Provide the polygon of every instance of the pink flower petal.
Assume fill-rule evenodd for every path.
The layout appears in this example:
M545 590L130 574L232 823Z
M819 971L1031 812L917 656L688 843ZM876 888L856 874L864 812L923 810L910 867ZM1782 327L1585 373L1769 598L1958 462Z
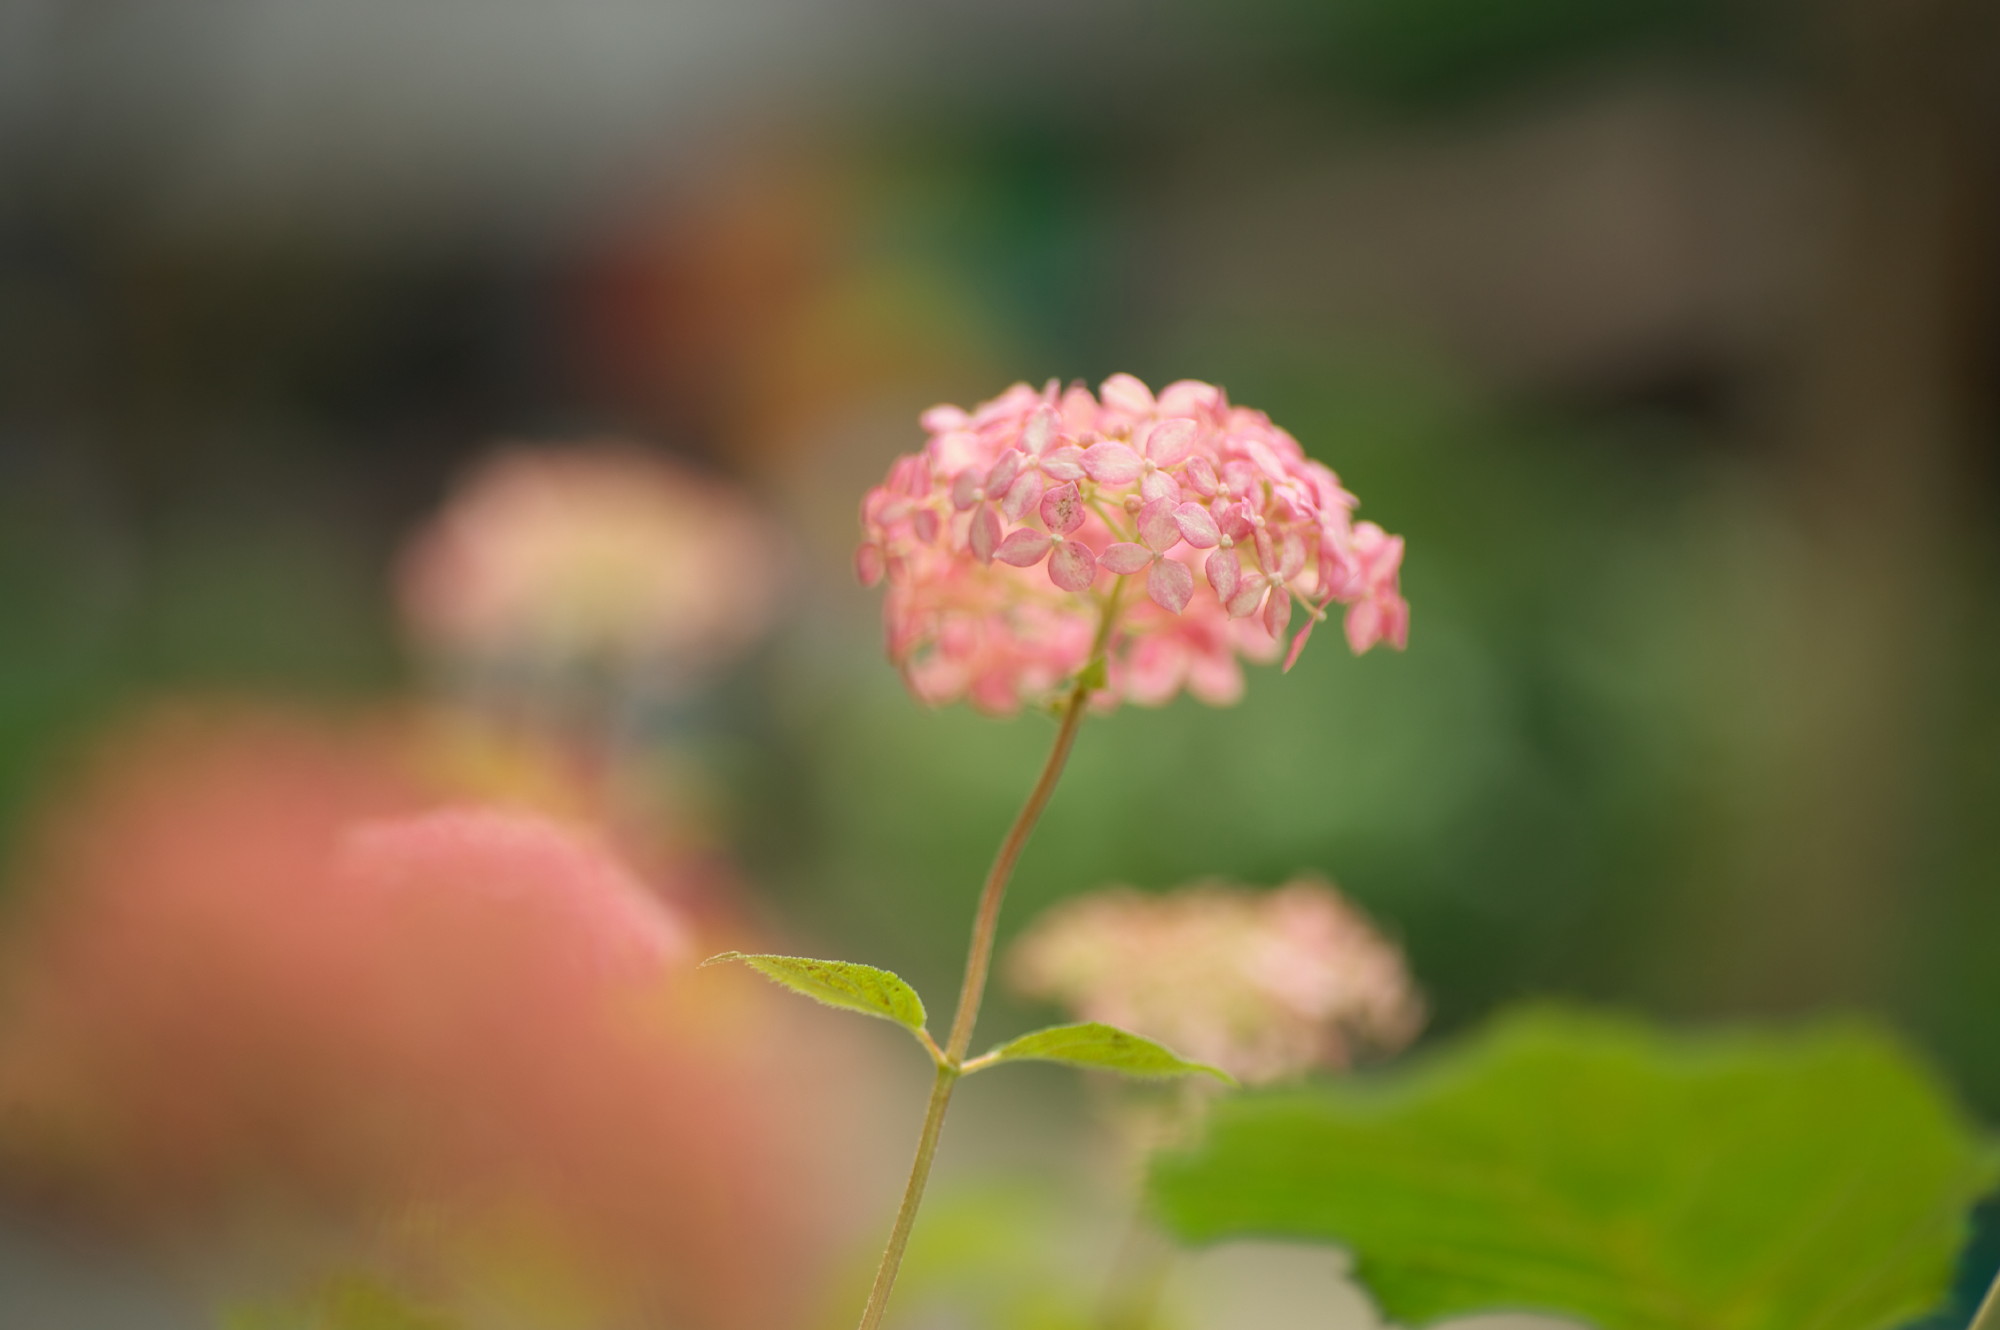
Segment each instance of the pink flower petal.
M1189 460L1184 470L1184 475L1189 485L1204 498L1211 498L1217 493L1218 479L1215 470L1207 458L1197 455Z
M983 562L990 562L1001 539L1001 524L991 505L981 504L975 512L971 521L968 539L974 554Z
M1146 440L1145 451L1147 457L1160 467L1172 466L1182 460L1192 448L1200 428L1196 421L1183 417L1163 421L1154 426Z
M1193 579L1190 570L1183 564L1175 560L1162 558L1154 562L1148 577L1147 588L1149 597L1158 605L1175 614L1180 614L1188 604L1193 592Z
M1062 446L1051 451L1042 458L1041 469L1050 479L1062 481L1075 481L1083 478L1086 473L1083 463L1084 454L1082 450L1073 446Z
M1253 536L1256 556L1259 566L1268 572L1277 569L1278 561L1276 548L1267 526L1254 527Z
M1305 565L1306 557L1304 541L1300 533L1294 530L1285 532L1280 549L1278 566L1281 578L1288 581L1299 573Z
M1409 607L1406 601L1397 594L1383 598L1381 613L1383 624L1382 635L1384 640L1398 650L1407 649L1409 621Z
M1159 408L1163 413L1171 415L1188 414L1220 408L1223 404L1221 390L1206 382L1195 380L1179 380L1163 388L1159 396Z
M1143 382L1130 374L1118 373L1107 378L1101 386L1100 395L1105 407L1136 415L1150 414L1154 408L1153 394Z
M1264 626L1273 638L1280 638L1288 627L1292 606L1290 593L1283 585L1273 585L1265 605L1263 616Z
M940 526L940 520L934 509L925 508L918 511L912 519L912 531L919 541L927 544L936 542Z
M1056 412L1045 404L1034 409L1028 416L1021 433L1021 444L1027 453L1038 456L1042 454L1056 435Z
M1142 460L1136 452L1122 443L1102 442L1084 452L1082 465L1091 478L1101 484L1114 485L1128 484L1139 476L1143 468Z
M1019 522L1039 503L1045 488L1043 479L1039 471L1030 469L1018 475L1007 489L1000 505L1002 512L1012 521Z
M1050 558L1048 568L1050 580L1061 589L1072 592L1083 592L1091 586L1096 572L1096 560L1090 549L1079 541L1066 540L1057 545Z
M1229 615L1234 618L1246 617L1256 612L1263 599L1268 583L1260 573L1250 572L1241 577L1235 590L1225 601L1225 607Z
M1075 434L1095 428L1098 412L1098 403L1088 390L1079 384L1071 387L1064 392L1061 401L1062 423L1067 431Z
M1220 532L1212 515L1198 503L1186 502L1173 509L1172 517L1181 535L1190 546L1199 549L1213 549L1219 544Z
M1181 497L1181 488L1178 481L1164 471L1156 470L1145 473L1141 481L1141 496L1149 501L1168 500L1178 503Z
M1136 573L1153 561L1152 552L1142 545L1128 542L1120 542L1109 546L1100 558L1101 565L1112 573L1122 575Z
M1026 527L1021 527L1007 535L995 551L994 557L1007 564L1018 567L1029 567L1039 562L1048 552L1053 542L1046 533Z
M1382 636L1383 623L1380 608L1372 599L1358 602L1349 608L1345 621L1345 633L1351 649L1356 655L1366 653Z
M863 586L872 587L881 580L884 570L884 561L881 549L872 542L860 544L856 551L854 561L856 575Z
M1237 589L1241 579L1239 556L1232 550L1218 550L1208 556L1205 567L1208 582L1222 602L1228 602Z
M921 414L920 421L925 431L935 434L961 429L968 423L968 416L961 408L951 405L939 405L928 409Z
M1137 514L1137 526L1141 541L1152 550L1163 553L1181 541L1181 532L1174 518L1174 506L1169 500L1159 499L1145 505Z
M1306 625L1298 631L1298 636L1292 637L1292 649L1284 654L1284 666L1280 666L1279 674L1290 674L1292 667L1298 665L1298 657L1306 648L1306 638L1312 637L1312 629L1319 622L1318 618L1307 618Z
M1050 534L1067 535L1076 530L1084 521L1085 509L1075 482L1070 482L1049 490L1040 501L1040 515Z
M1022 455L1018 450L1008 449L1001 454L987 474L984 483L984 488L988 497L997 496L1006 492L1019 472Z
M972 469L968 468L959 472L953 480L951 490L951 498L955 508L961 511L970 507L980 499L980 479Z
M1216 515L1220 532L1233 541L1240 542L1249 536L1253 530L1248 501L1239 501L1228 505Z

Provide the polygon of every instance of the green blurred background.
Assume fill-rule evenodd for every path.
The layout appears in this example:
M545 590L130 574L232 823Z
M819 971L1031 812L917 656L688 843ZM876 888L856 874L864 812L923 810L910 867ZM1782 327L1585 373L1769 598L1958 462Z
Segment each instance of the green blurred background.
M1682 1019L1856 1008L1883 1014L1936 1058L1987 1117L2000 1112L2000 446L1999 20L1984 0L1594 5L1583 0L1287 0L900 5L886 0L429 5L9 1L0 17L0 824L17 831L67 754L110 719L161 693L250 693L340 701L393 697L411 682L387 587L397 544L496 440L629 435L741 478L788 523L794 579L782 629L747 667L659 723L716 774L715 805L772 921L802 942L897 969L930 993L953 985L973 887L1049 740L1046 721L920 711L880 658L876 596L849 584L854 505L936 401L977 401L1018 378L1205 377L1286 426L1408 544L1409 653L1352 658L1323 638L1289 677L1258 670L1239 708L1126 709L1092 725L1019 878L1008 921L1090 886L1325 871L1403 938L1445 1033L1520 995L1573 995ZM995 1034L1029 1018L1000 1002Z

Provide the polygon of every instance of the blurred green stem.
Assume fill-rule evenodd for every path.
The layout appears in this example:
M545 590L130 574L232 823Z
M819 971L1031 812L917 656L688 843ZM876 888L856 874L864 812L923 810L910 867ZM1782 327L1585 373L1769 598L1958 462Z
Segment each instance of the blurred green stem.
M1090 656L1064 700L1056 739L1037 781L1002 842L980 895L957 1012L937 1070L915 1157L902 1201L859 1325L859 1330L877 1330L881 1323L925 1189L951 1096L968 1052L990 969L1002 899L1019 856L1061 778L1094 688L1102 686L1105 654L1126 579L1120 576L1106 600Z
M1968 1330L2000 1330L2000 1274L1996 1274L1995 1280L1973 1318Z

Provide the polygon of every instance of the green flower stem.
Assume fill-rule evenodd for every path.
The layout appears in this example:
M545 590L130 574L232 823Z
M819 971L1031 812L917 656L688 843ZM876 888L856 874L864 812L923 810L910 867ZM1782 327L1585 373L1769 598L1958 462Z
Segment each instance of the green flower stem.
M954 1065L961 1063L969 1049L989 973L1000 910L1009 879L1031 833L1061 777L1086 710L1089 689L1081 678L1068 695L1055 742L1038 780L997 853L981 893L956 1014L945 1047L947 1061Z
M937 1072L909 1179L858 1330L876 1330L880 1326L929 1175L953 1089L963 1070L991 966L1001 904L1014 867L1063 773L1087 707L1094 677L1102 678L1102 659L1116 618L1125 580L1121 575L1107 598L1090 657L1065 699L1056 739L1041 773L999 849L980 895L958 1008L942 1056L936 1056Z
M1974 1316L1968 1330L2000 1330L2000 1275L1996 1275L1995 1280Z
M947 1061L939 1060L915 1157L893 1228L875 1277L860 1324L861 1330L875 1330L881 1323L930 1173L948 1106L961 1072Z

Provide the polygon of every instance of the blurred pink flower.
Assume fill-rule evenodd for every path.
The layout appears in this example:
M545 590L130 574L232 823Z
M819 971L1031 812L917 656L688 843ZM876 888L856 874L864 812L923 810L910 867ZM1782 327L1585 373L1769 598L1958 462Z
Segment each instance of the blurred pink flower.
M776 534L739 490L632 444L603 442L547 447L510 446L492 455L466 476L438 514L416 534L403 554L399 588L405 621L421 646L444 657L480 661L585 662L697 672L738 654L768 627L774 614L779 575Z
M1004 713L1049 694L1087 662L1111 578L1145 576L1122 600L1108 647L1108 698L1159 705L1185 688L1207 703L1231 704L1244 688L1238 656L1267 661L1278 656L1297 602L1307 615L1285 661L1288 668L1331 604L1348 605L1348 637L1355 650L1406 643L1408 611L1397 586L1403 541L1349 520L1355 498L1262 412L1230 405L1221 389L1195 381L1174 382L1155 397L1141 381L1123 374L1107 379L1097 397L1085 389L1017 385L973 411L937 406L921 418L929 439L921 452L902 456L864 500L856 572L869 585L885 579L888 652L920 699L941 704L964 697L983 710Z
M1314 1067L1345 1068L1361 1053L1393 1053L1416 1037L1425 1013L1398 947L1383 938L1362 912L1326 883L1302 878L1269 892L1203 882L1160 897L1121 887L1088 895L1050 909L1015 943L1008 960L1009 979L1023 995L1058 1003L1082 1019L1104 1021L1158 1039L1182 1054L1220 1066L1248 1084L1298 1075Z
M380 744L284 717L231 715L171 718L111 747L80 790L54 810L26 867L27 906L8 937L0 1024L0 1171L82 1209L175 1238L273 1211L341 1222L364 1235L414 1205L467 1233L526 1212L605 1305L691 1327L744 1330L794 1324L833 1238L816 1206L829 1167L815 1128L837 1091L804 1108L780 1062L802 1054L794 1031L755 1002L718 1002L714 987L676 981L698 949L689 922L635 878L589 832L532 814L466 807L420 812L436 795L408 778Z

